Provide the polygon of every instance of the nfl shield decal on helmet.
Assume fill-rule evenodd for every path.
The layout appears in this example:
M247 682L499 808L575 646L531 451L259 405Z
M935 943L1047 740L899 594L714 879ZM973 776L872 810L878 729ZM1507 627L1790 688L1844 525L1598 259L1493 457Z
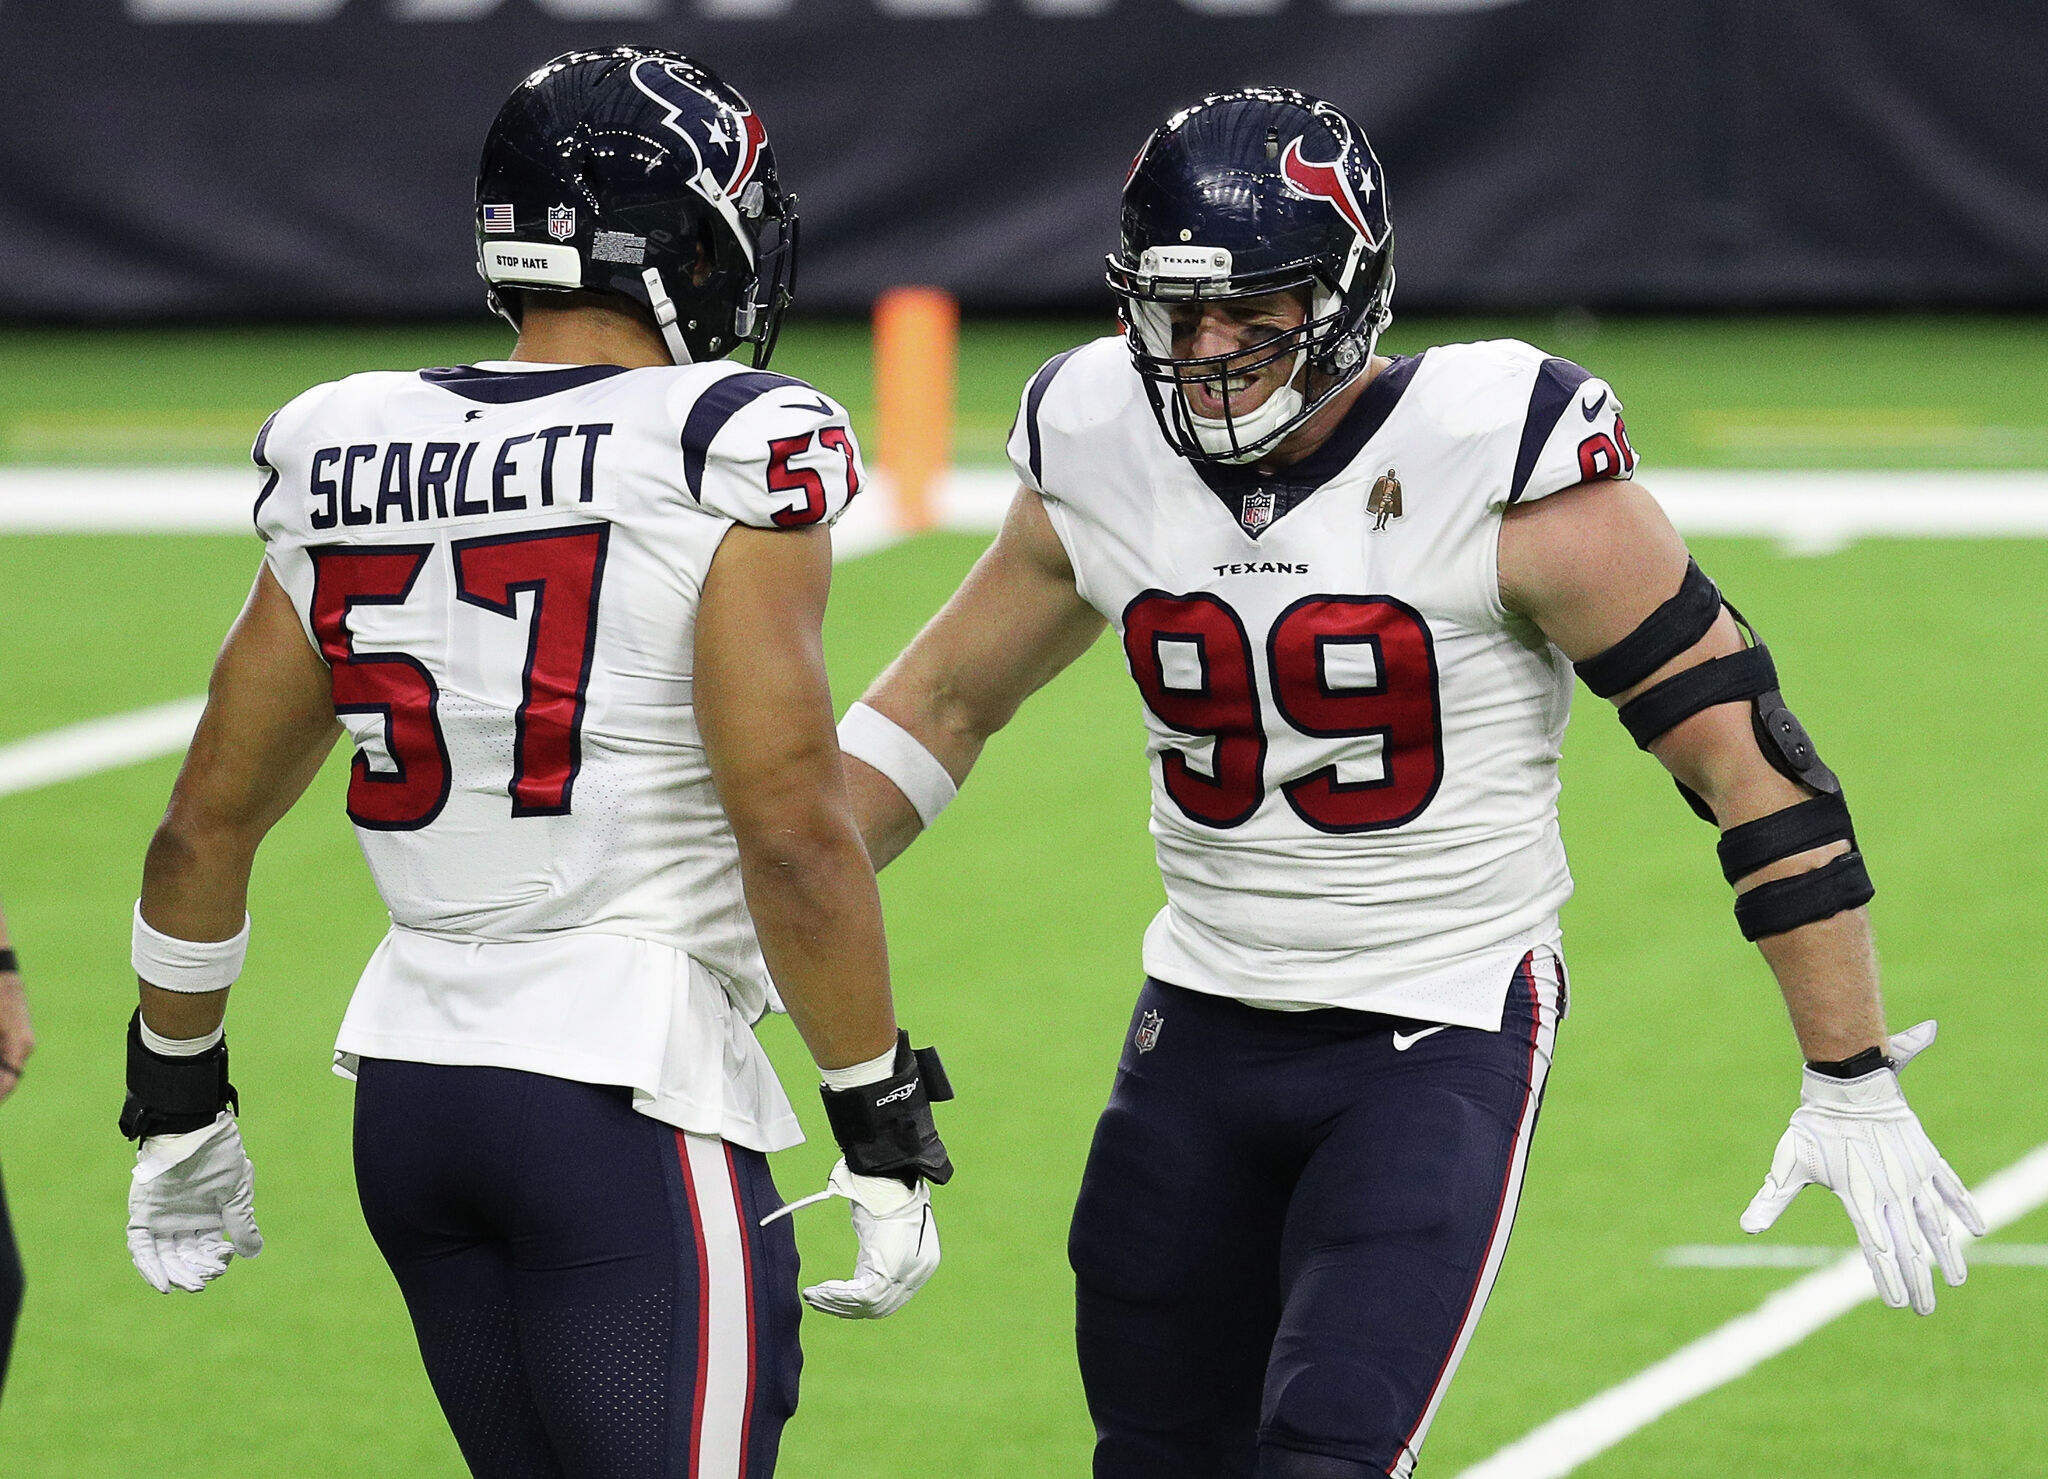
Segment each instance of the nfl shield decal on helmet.
M1251 491L1244 495L1241 510L1241 523L1248 533L1256 534L1271 524L1274 517L1276 500L1272 491Z
M1163 1015L1157 1011L1149 1010L1142 1015L1133 1040L1138 1052L1143 1053L1148 1052L1157 1045L1163 1023Z
M547 228L550 236L558 240L567 240L576 234L575 211L573 206L550 207L547 213Z

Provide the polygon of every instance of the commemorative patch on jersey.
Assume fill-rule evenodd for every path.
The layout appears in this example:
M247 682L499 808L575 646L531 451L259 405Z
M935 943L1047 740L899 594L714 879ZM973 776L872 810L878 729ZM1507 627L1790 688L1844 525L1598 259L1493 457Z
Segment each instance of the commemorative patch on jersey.
M1395 470L1390 466L1375 482L1368 496L1365 511L1374 518L1373 531L1385 531L1390 521L1403 517L1402 488Z
M576 231L574 206L555 206L548 209L546 222L549 235L555 239L565 241L573 237Z
M1256 534L1270 525L1275 517L1276 497L1273 492L1265 490L1252 490L1243 495L1240 511L1240 521L1248 533Z

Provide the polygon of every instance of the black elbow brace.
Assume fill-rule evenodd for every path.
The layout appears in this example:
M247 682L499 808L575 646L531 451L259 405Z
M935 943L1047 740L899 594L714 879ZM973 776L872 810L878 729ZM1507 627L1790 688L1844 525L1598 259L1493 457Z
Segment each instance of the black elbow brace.
M893 1069L889 1078L848 1090L820 1088L829 1124L851 1171L861 1175L893 1177L913 1186L921 1179L944 1185L954 1170L933 1120L930 1104L953 1099L954 1093L935 1048L910 1049L907 1032L899 1032Z
M236 1092L228 1077L228 1053L225 1039L203 1053L188 1058L156 1054L142 1041L139 1007L131 1018L127 1033L126 1099L119 1120L120 1133L132 1140L196 1130L212 1124L222 1108L240 1111Z
M1818 755L1808 732L1784 702L1771 656L1739 611L1728 609L1753 644L1740 652L1707 660L1663 680L1620 707L1619 718L1639 748L1646 750L1663 734L1707 708L1748 699L1752 704L1752 727L1761 753L1780 773L1817 794L1806 801L1728 830L1717 848L1724 875L1731 884L1769 864L1835 841L1847 841L1851 851L1810 872L1765 883L1738 896L1734 911L1745 938L1756 941L1867 903L1875 894L1856 841L1839 780ZM1705 637L1726 602L1695 563L1689 563L1679 592L1612 648L1574 667L1596 693L1610 697L1640 683ZM1682 782L1674 782L1690 806L1704 821L1717 822L1710 807Z
M1754 941L1792 930L1866 904L1875 894L1861 852L1851 851L1813 870L1759 885L1737 896L1733 911L1746 940Z

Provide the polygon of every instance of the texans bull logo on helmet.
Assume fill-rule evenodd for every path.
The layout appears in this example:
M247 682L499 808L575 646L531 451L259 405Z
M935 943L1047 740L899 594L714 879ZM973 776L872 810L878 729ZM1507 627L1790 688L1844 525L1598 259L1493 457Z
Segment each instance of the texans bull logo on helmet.
M726 217L744 242L749 237L735 214L759 215L761 190L750 189L766 143L766 130L749 106L711 92L694 80L691 68L664 58L647 58L635 63L631 75L635 87L666 110L661 123L685 144L698 165L689 183Z
M1288 187L1303 197L1327 202L1362 238L1364 251L1377 251L1388 234L1383 195L1378 183L1379 164L1369 147L1359 148L1348 119L1339 111L1320 104L1313 114L1339 142L1337 157L1327 160L1311 160L1306 156L1301 135L1290 140L1280 161L1281 174ZM1355 187L1351 175L1355 168L1358 178Z

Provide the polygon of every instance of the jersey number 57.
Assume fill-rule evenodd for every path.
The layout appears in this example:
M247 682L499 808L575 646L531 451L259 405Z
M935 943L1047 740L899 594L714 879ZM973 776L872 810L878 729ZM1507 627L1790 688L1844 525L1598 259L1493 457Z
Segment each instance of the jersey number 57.
M597 626L596 616L610 525L595 523L454 541L451 550L455 592L459 600L516 621L518 593L533 593L531 627L515 725L514 768L508 787L514 816L567 815L581 756L581 731ZM428 666L403 651L356 652L346 618L354 606L405 603L435 545L321 546L310 551L316 571L310 616L321 654L331 667L335 712L380 714L392 769L376 772L360 750L353 761L346 809L357 826L379 831L424 828L438 816L449 796L452 770L438 714L439 688Z

